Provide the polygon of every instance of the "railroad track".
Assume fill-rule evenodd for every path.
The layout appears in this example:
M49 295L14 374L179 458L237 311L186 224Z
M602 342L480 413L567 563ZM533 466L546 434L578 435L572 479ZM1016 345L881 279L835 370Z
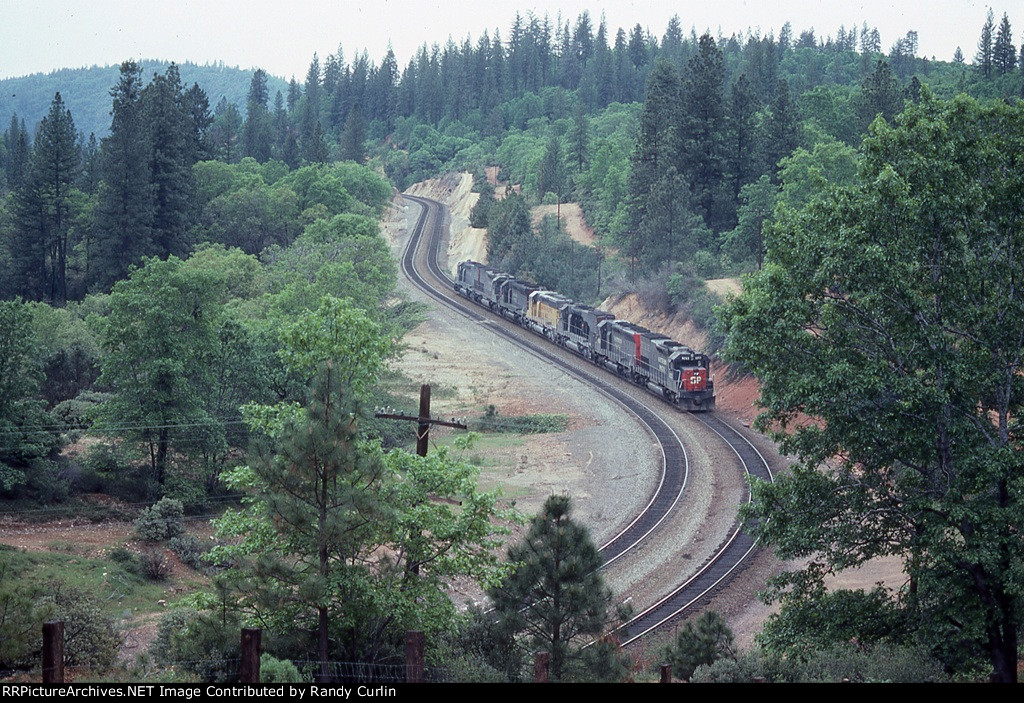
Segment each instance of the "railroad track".
M585 383L617 402L635 417L657 441L662 453L662 471L658 487L643 511L615 536L600 547L606 567L635 548L667 519L682 497L689 474L688 459L685 447L674 430L660 415L666 410L680 411L652 396L650 404L630 396L608 380L611 376L596 368L576 366L557 355L548 344L519 329L490 324L491 331ZM624 645L634 643L646 635L680 617L737 571L754 553L756 546L752 538L737 527L700 570L662 599L623 625L619 631ZM403 195L406 199L419 205L421 210L401 260L403 274L425 294L442 304L481 324L491 323L496 318L467 302L453 291L451 277L438 265L438 255L444 227L443 205L427 198ZM747 473L770 479L772 474L765 459L744 436L718 417L693 415L730 446Z

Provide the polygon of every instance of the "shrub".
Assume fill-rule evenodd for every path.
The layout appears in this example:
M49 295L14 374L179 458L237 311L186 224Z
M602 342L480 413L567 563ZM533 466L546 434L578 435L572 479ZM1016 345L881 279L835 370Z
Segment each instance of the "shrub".
M484 416L479 420L478 429L483 432L504 432L522 434L533 434L565 431L569 423L569 415L561 414L536 414L516 416L499 416L499 411L494 404L488 406Z
M142 574L148 579L154 581L163 581L167 579L171 572L171 565L161 549L152 549L146 551L141 555L140 560Z
M675 644L665 650L666 659L672 664L674 675L685 680L691 680L697 667L712 664L720 659L734 659L733 635L722 616L714 611L706 611L694 622L686 622L683 628L678 632Z
M698 667L692 677L693 682L710 683L748 683L758 678L770 683L837 682L847 679L853 682L941 682L949 680L940 663L921 648L884 644L868 647L845 644L838 646L807 652L802 656L794 656L757 648L740 654L734 659L719 659L712 664Z
M293 663L286 660L280 660L266 653L262 653L260 661L260 683L298 683L303 681L303 678Z
M166 613L159 622L156 640L150 649L155 659L161 666L176 666L180 669L195 675L199 680L214 683L237 681L237 660L240 656L238 632L241 624L233 611L224 610L223 617L197 613L193 610L179 608Z
M202 558L204 551L198 539L191 535L183 535L170 539L169 548L177 555L182 562L191 568L197 570L202 566Z
M169 498L163 498L152 506L142 511L134 526L137 536L145 541L154 543L164 541L182 534L184 530L184 512L182 503L178 500Z

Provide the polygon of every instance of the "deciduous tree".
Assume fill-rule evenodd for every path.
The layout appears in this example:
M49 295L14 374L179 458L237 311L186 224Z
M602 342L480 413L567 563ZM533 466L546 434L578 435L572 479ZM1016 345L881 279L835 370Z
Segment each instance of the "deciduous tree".
M800 457L792 473L773 485L757 484L752 514L762 518L756 531L782 558L809 557L808 566L781 579L786 599L813 599L824 575L885 555L901 557L910 584L898 602L917 624L917 635L950 663L973 655L989 660L995 680L1015 682L1022 611L1021 575L1024 571L1024 471L1019 420L1024 404L1024 291L1019 283L1024 242L1021 214L1024 210L1024 108L1019 104L979 104L964 96L942 103L923 89L921 101L907 108L892 126L877 120L864 143L858 182L779 219L769 232L767 264L728 310L729 354L761 378L762 429L775 428L783 449Z

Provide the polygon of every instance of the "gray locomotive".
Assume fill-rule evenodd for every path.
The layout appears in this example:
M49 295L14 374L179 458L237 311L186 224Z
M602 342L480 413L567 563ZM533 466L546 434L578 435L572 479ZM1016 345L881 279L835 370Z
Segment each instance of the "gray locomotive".
M714 383L709 372L709 358L674 340L624 320L615 319L612 314L576 302L556 292L544 290L478 262L469 260L460 262L454 286L456 292L565 348L640 385L685 409L696 412L714 410Z

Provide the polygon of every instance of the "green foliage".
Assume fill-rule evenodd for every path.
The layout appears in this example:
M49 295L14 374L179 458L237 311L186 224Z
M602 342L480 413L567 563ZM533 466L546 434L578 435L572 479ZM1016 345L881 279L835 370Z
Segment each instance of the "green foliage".
M780 653L756 648L731 657L718 659L713 664L697 667L691 680L696 683L750 683L757 679L769 683L836 683L847 680L853 683L897 683L948 682L949 678L938 661L930 657L927 651L915 647L887 645L863 646L844 643L832 647L810 651L802 658L788 657Z
M165 261L150 259L127 280L117 283L111 295L111 313L100 325L104 353L100 383L114 388L115 396L101 407L97 428L130 426L125 436L145 443L149 448L152 480L160 486L164 484L172 444L181 439L186 428L207 424L223 433L217 420L209 416L204 402L213 383L211 366L207 361L216 348L222 311L220 289L224 282L206 270L191 270L174 256Z
M182 562L191 568L197 570L202 566L202 558L205 553L198 539L192 535L184 534L179 536L173 537L168 541L168 546L179 558Z
M151 648L151 653L159 665L181 669L196 675L201 682L223 683L237 681L238 675L237 661L240 655L239 633L241 624L233 612L223 608L219 613L199 613L189 608L183 607L171 610L162 617L158 625L157 636Z
M387 308L385 303L396 285L397 269L386 242L380 235L376 221L360 215L342 214L332 218L319 220L306 227L302 235L287 249L273 248L264 252L268 285L272 293L271 306L284 315L293 316L307 310L316 309L325 295L348 299L381 322L385 321Z
M164 554L162 549L158 548L155 549L151 548L146 550L140 555L139 559L141 574L150 581L161 582L166 581L171 572L171 565Z
M110 550L107 556L110 560L119 565L127 572L140 576L142 576L142 567L140 559L134 554L122 545L120 545Z
M110 126L110 87L118 81L118 65L108 65L83 68L63 68L46 74L42 73L0 80L0 114L5 118L15 112L27 121L28 125L33 126L45 115L56 90L61 90L67 106L75 116L78 129L84 135L94 134L99 138L106 134ZM216 63L202 65L186 62L178 65L182 83L186 85L198 84L214 104L224 98L227 102L244 105L253 71ZM141 62L146 76L165 72L169 67L169 61L145 58ZM271 92L288 88L286 82L280 78L268 77L268 88Z
M826 649L852 641L867 645L883 642L899 645L912 645L911 623L907 622L907 612L900 608L892 593L879 585L869 592L845 590L827 591L823 589L811 598L787 601L779 611L771 615L758 636L758 642L767 649L793 655L804 656L813 651Z
M283 683L301 683L306 681L292 662L280 660L265 652L260 656L260 682L264 684Z
M19 554L12 548L4 546L0 549L0 629L0 667L26 669L37 666L41 655L43 622L62 619L65 623L65 663L72 665L87 665L102 669L115 661L122 640L114 622L102 609L102 601L92 593L60 578L42 580L31 559Z
M569 423L569 415L561 414L535 414L516 416L499 416L499 412L496 406L492 404L487 407L484 415L477 424L477 430L483 432L500 432L522 434L534 434L566 431Z
M553 680L584 678L615 679L623 670L613 651L602 647L596 660L589 659L595 654L582 649L582 645L601 636L612 624L612 593L605 585L598 570L602 560L585 527L571 520L569 499L564 496L550 496L532 522L528 533L522 542L508 548L508 561L515 568L504 582L488 590L498 618L495 635L524 635L529 647L548 652L550 656L550 673Z
M403 629L422 629L437 636L454 628L455 611L443 588L455 576L469 576L487 584L501 572L496 562L493 517L500 515L494 495L477 493L475 468L451 459L443 449L424 459L396 451L383 456L379 448L359 437L360 405L349 388L369 386L383 358L353 359L349 345L334 346L340 337L320 335L323 324L348 307L329 304L305 322L300 321L286 333L287 364L301 374L318 365L321 370L305 409L258 413L271 440L258 448L249 465L229 473L228 484L253 496L244 512L229 512L219 523L219 532L232 541L214 549L210 559L233 564L221 580L233 600L232 607L259 617L289 657L308 659L374 659L394 652ZM458 510L437 498L459 499ZM349 333L367 328L364 324L348 325ZM387 346L366 346L382 355ZM201 602L208 607L218 607L206 597Z
M181 501L169 498L164 498L151 506L143 510L134 525L135 533L139 538L151 543L162 542L183 534L184 530L184 511Z
M36 398L41 376L36 350L32 347L31 310L24 302L17 301L0 301L0 440L0 494L15 495L27 489L46 502L63 498L60 483L55 474L57 470L56 459L60 443L58 433L45 429L54 426L55 419L44 410L44 402Z
M688 681L692 678L695 670L700 666L709 666L721 659L734 659L736 655L732 632L720 615L714 611L706 611L695 621L688 621L677 634L675 644L665 650L666 660L672 665L673 675Z
M902 602L920 640L956 668L984 655L1000 681L1016 679L1016 630L1022 621L1019 582L1024 552L1013 526L1024 521L1017 418L1024 398L1019 362L1024 329L1024 299L1014 281L1020 266L1022 183L1015 156L1024 146L1024 106L1001 103L980 104L964 96L943 103L927 91L890 125L877 119L863 146L858 180L797 212L785 211L769 231L765 270L748 280L742 297L726 309L730 358L745 364L761 379L761 399L766 409L757 426L794 430L776 435L785 451L801 457L793 472L772 485L757 484L751 516L767 517L756 530L784 558L814 557L799 577L790 578L784 599L819 601L823 576L882 555L899 556L914 587ZM817 422L796 422L807 415Z

